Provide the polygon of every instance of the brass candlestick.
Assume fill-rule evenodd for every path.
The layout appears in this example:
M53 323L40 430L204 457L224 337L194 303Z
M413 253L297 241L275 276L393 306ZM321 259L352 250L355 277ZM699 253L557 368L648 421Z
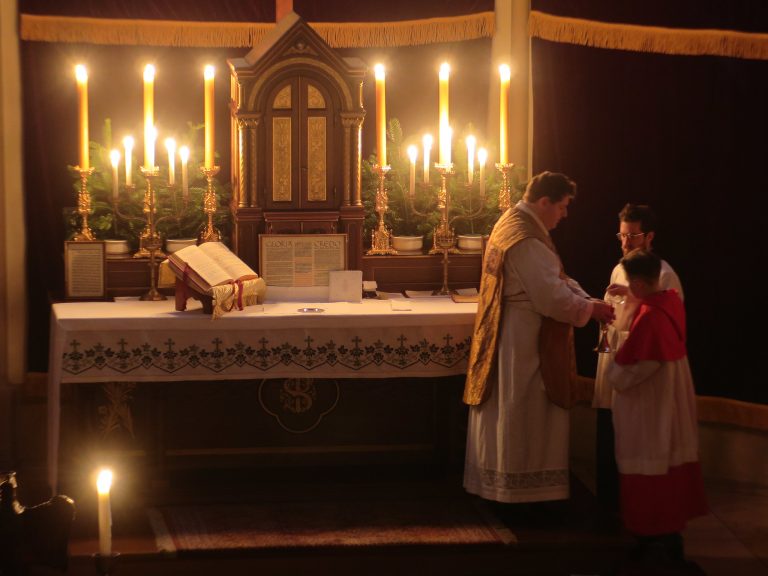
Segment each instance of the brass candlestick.
M496 163L495 165L496 169L500 171L502 176L502 181L499 193L498 206L500 211L503 212L509 208L511 204L511 173L515 166L515 163Z
M80 174L80 188L78 192L78 212L81 217L81 230L74 236L73 240L78 241L93 241L95 238L88 224L88 217L91 211L91 197L87 187L88 179L93 172L94 168L83 169L78 166L74 168Z
M213 216L217 210L217 199L213 183L213 179L220 169L217 165L210 168L202 167L201 170L207 181L207 188L203 199L204 212L208 218L206 227L199 237L199 243L210 242L212 241L217 242L221 242L221 233L213 224Z
M165 300L168 298L157 290L158 265L157 256L162 246L162 240L157 232L156 226L160 219L156 219L155 192L153 188L153 180L159 175L159 171L158 167L147 167L140 169L146 180L145 207L145 211L147 215L147 225L148 233L144 243L144 247L148 252L149 256L150 278L150 290L139 298L143 301L156 301Z
M396 252L391 246L391 234L384 222L384 216L388 208L388 196L385 184L385 178L391 167L387 165L382 166L378 165L374 165L372 169L377 175L379 179L379 185L376 194L375 209L378 215L378 225L376 230L372 232L372 245L371 249L367 251L366 255L381 255L396 254Z

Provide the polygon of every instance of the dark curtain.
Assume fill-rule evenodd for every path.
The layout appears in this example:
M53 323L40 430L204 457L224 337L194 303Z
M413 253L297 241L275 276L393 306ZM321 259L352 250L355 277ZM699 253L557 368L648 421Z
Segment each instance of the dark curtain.
M768 402L762 363L761 338L749 335L762 332L762 289L760 263L766 247L762 203L768 189L765 178L768 124L768 62L707 56L677 56L607 50L533 40L534 171L551 170L566 172L578 182L580 191L568 217L554 234L567 270L593 295L601 296L621 252L616 238L618 212L626 201L651 204L662 220L653 248L677 270L683 284L688 321L688 347L697 393L762 403ZM766 31L768 19L754 20L755 12L738 12L745 4L695 2L696 9L682 15L691 15L695 26L722 28L735 23L749 24L744 28ZM584 17L575 6L600 5L603 17L628 22L632 14L621 12L617 3L579 3L546 1L533 4L570 8L557 14ZM594 375L596 330L594 326L577 334L580 373ZM641 3L649 12L658 7L663 18L639 18L641 24L684 25L684 17L671 14L671 3ZM715 6L721 10L734 8L726 19L705 10Z

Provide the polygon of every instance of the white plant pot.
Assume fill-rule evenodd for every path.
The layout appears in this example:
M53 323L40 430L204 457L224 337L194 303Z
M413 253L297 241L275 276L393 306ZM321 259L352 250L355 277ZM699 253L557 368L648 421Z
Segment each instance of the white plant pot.
M186 239L166 239L166 252L171 253L175 252L189 246L197 244L197 238L190 238Z
M127 240L119 239L112 240L105 240L105 251L106 255L110 256L125 255L130 253L130 245Z
M392 236L391 240L392 248L399 252L416 252L421 250L423 246L423 236Z
M482 250L483 236L479 234L466 234L464 235L458 235L458 241L457 241L459 249L466 250L475 250L479 251Z

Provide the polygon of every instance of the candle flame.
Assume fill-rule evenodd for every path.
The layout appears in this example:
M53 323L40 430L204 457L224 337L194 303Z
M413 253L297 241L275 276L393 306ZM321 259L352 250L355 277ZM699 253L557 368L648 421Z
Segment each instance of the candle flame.
M155 69L154 65L148 63L145 67L143 77L145 82L149 82L154 80L155 73Z
M508 64L503 64L499 66L499 71L501 80L506 82L510 81L511 75L511 70Z
M169 154L173 154L175 152L176 148L176 143L174 139L169 137L165 139L164 143L167 150Z
M215 70L214 66L210 65L206 65L204 69L204 79L207 80L213 79L215 75Z
M474 149L476 145L476 139L474 136L470 135L466 137L466 144L468 148L470 148Z
M375 79L378 80L384 80L385 76L385 69L384 65L379 63L374 66Z
M409 158L411 163L415 163L418 157L418 149L415 145L410 145L407 149L407 154Z
M81 64L75 66L75 74L77 82L82 83L87 82L88 78L87 70L85 66Z
M431 149L433 144L433 138L431 134L425 134L423 137L422 141L424 148L429 149Z
M442 80L448 80L450 73L450 66L447 62L443 62L440 67L439 72L439 79Z
M117 168L118 165L121 157L119 150L115 149L113 149L110 153L110 158L111 164L113 168Z
M477 154L478 162L481 167L484 167L486 163L488 157L488 153L486 149L484 148L479 148Z
M101 469L98 475L97 482L97 489L99 494L108 494L110 490L113 479L113 474L111 470L107 469Z
M187 163L188 160L190 155L190 151L188 147L186 146L181 146L179 149L179 156L182 162L183 163Z
M123 142L124 148L128 150L132 150L134 146L134 138L131 136L126 136L123 140Z

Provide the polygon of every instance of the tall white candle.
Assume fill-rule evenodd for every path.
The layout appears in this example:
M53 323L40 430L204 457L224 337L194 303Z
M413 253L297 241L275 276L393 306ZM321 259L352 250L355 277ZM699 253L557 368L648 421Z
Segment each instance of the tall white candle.
M144 166L149 169L154 168L154 148L155 142L154 119L154 83L155 69L153 65L149 64L145 66L143 80L144 78L144 155Z
M416 146L412 145L407 148L407 153L410 161L409 182L409 193L412 197L415 193L416 162L418 154L418 150Z
M423 180L424 184L429 184L430 160L430 156L433 143L433 137L429 134L424 135L422 140L423 146Z
M205 138L204 147L204 165L206 169L213 169L215 152L214 145L214 82L215 70L213 66L207 65L204 69L204 134Z
M377 150L379 162L381 166L387 165L386 148L386 115L385 92L385 67L381 64L374 65L376 93L376 118Z
M486 148L480 148L477 153L479 168L479 183L480 195L484 197L485 191L485 167L487 160L488 154Z
M173 138L167 138L165 141L165 146L167 151L168 157L168 185L172 187L175 183L175 159L176 143Z
M112 546L110 492L112 481L112 471L105 469L99 472L97 481L98 503L98 522L99 544L99 553L103 556L111 556Z
M189 195L188 180L188 163L190 152L188 146L181 146L179 150L179 154L181 162L182 174L182 194L184 199L187 200Z
M118 199L119 186L118 179L118 169L120 158L120 152L114 148L110 153L110 158L112 169L112 184L113 202L116 203Z
M78 87L79 105L79 129L80 143L79 166L81 170L89 170L89 142L88 119L88 76L87 71L84 65L78 65L74 68Z
M439 144L438 156L439 164L444 165L450 164L451 160L450 148L451 138L449 131L449 85L450 67L448 63L444 63L440 65L439 74L439 127L438 146Z
M132 136L126 136L123 140L123 144L125 152L125 182L127 187L132 186L132 152L134 145L134 140Z
M500 77L500 133L499 156L499 161L502 165L508 163L508 109L509 91L511 74L510 67L504 64L499 67Z
M473 183L474 168L474 163L476 143L476 138L471 135L466 137L467 155L468 162L467 167L467 175L468 183L471 184Z

